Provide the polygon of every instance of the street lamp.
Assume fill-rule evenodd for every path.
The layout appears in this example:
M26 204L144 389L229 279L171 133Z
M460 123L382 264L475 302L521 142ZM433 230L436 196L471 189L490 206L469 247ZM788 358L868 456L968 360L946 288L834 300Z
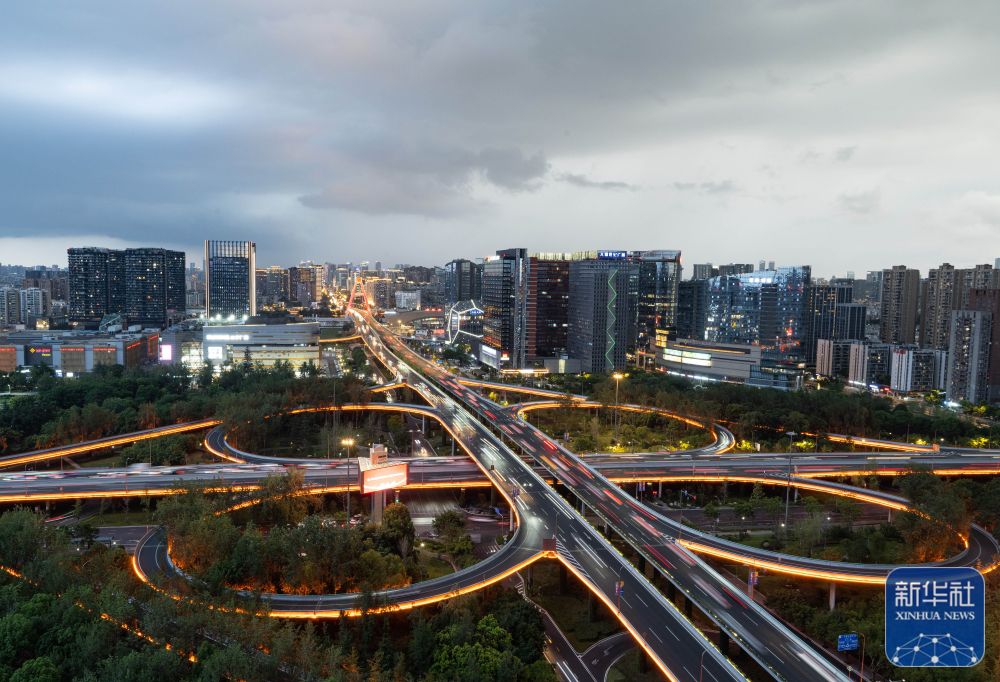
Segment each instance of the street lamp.
M789 437L788 464L787 482L786 489L785 520L783 527L787 526L789 514L790 495L792 470L792 459L793 437L799 434L793 431L787 431L786 433Z
M351 456L353 446L355 445L355 438L348 437L341 440L341 445L348 447L347 472L347 483L345 487L347 523L349 529L351 524L350 505Z
M620 383L627 375L620 372L614 372L611 377L616 381L615 404L615 412L614 416L615 420L615 440L618 441L619 419L619 393Z

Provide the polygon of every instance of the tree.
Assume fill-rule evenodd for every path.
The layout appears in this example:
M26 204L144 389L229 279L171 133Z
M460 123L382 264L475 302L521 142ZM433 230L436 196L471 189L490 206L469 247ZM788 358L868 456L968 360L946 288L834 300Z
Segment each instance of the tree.
M44 656L27 660L10 678L10 682L60 682L61 678L59 670L53 661L48 656Z
M415 530L406 504L394 503L385 507L383 511L383 519L379 533L384 543L393 551L397 552L400 557L404 558L408 556L412 550L415 537Z

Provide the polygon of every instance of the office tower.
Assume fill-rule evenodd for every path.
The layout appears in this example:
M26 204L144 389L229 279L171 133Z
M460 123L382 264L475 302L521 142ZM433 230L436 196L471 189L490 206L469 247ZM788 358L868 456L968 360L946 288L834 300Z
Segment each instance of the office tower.
M678 287L678 299L676 319L676 334L678 339L686 339L705 340L705 331L708 303L708 279L693 279L679 282Z
M968 306L970 310L976 310L990 313L992 321L991 331L990 355L988 373L988 401L993 402L1000 401L1000 288L991 287L970 289Z
M125 314L128 324L155 327L165 326L172 320L182 319L186 307L185 284L185 253L156 248L125 249Z
M289 290L289 299L307 307L320 299L315 269L311 265L301 265L288 268Z
M784 358L789 359L802 357L806 329L805 316L806 290L811 280L811 266L789 266L774 270L731 276L719 276L709 280L705 338L712 342L758 344Z
M844 338L837 336L837 323L838 313L845 312L840 306L851 303L853 296L853 280L834 280L827 284L811 284L806 288L804 350L805 361L811 365L816 361L817 339Z
M865 330L867 319L867 305L860 303L849 303L845 304L838 304L834 324L834 339L847 339L862 340L866 338Z
M13 287L0 287L0 325L13 325L21 323L21 307L20 294L19 290Z
M568 318L570 265L573 258L571 254L543 253L530 256L528 271L528 294L525 342L525 356L527 361L565 357L567 353Z
M68 248L69 278L69 320L76 322L97 323L108 314L125 314L125 273L124 252L110 249L94 247Z
M524 248L514 248L497 251L495 256L488 257L483 264L481 307L484 311L483 338L481 349L481 361L494 368L510 367L517 368L524 367L526 362L527 310L530 261Z
M772 261L768 261L768 265L767 269L772 271L776 269L775 266L775 261L771 260Z
M694 264L692 267L692 279L699 280L706 280L718 275L718 270L710 263L706 263L704 264Z
M881 303L880 340L887 343L900 344L914 344L916 337L916 327L920 279L918 270L899 265L882 271L882 280L880 298Z
M444 285L446 302L450 304L460 301L477 300L482 296L482 265L473 262L465 259L455 259L445 265L445 278Z
M630 294L630 280L636 278L638 267L636 263L628 261L625 252L601 252L597 259L575 261L570 266L569 330L568 343L570 358L580 360L582 372L608 372L625 367L627 350L635 335L635 297Z
M256 244L250 241L206 240L204 265L206 285L206 317L212 318L240 320L256 314Z
M954 310L951 314L946 393L949 400L957 402L966 401L976 404L986 402L989 391L989 370L993 317L991 312L979 310Z
M933 349L922 349L910 346L899 346L894 348L891 354L890 379L890 386L892 390L903 393L922 393L945 388L948 355L946 351Z
M374 269L376 273L377 274L381 274L383 269L382 266L382 262L380 261L375 261Z
M630 254L630 260L636 263L638 269L636 315L637 315L636 346L643 349L650 348L655 345L658 338L662 339L661 347L665 345L666 339L676 333L678 294L681 273L681 252L673 250L656 250L654 251L638 251Z

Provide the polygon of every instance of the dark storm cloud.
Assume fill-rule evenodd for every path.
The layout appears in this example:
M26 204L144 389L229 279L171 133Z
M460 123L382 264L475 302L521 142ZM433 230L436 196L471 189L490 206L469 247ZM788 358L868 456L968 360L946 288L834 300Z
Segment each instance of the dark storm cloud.
M88 4L14 4L0 26L0 240L100 235L134 241L167 238L194 251L202 238L256 238L268 261L291 262L303 257L441 262L458 255L481 255L501 246L496 239L549 251L596 247L613 212L622 247L682 248L696 260L739 260L763 255L799 261L812 251L829 266L857 256L846 233L843 251L774 238L805 225L840 230L843 214L877 216L882 229L865 234L872 260L922 219L935 229L974 218L994 162L998 95L990 65L1000 60L995 3L967 2L959 10L934 2L634 2L625 10L607 3L558 0L537 5L326 0L177 2L155 5L96 0ZM658 243L662 222L691 226L678 243ZM722 244L699 225L732 225L733 236ZM899 258L939 258L915 245ZM783 197L780 214L764 197ZM595 168L606 178L568 170ZM879 263L849 263L859 270Z

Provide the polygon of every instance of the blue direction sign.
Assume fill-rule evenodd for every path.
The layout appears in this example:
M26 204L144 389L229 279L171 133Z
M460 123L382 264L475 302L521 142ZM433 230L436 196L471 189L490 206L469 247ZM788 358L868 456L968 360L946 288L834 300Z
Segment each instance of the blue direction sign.
M980 663L985 651L985 588L983 576L974 568L903 567L893 570L888 577L885 590L885 651L890 662L899 667L970 667Z
M857 633L847 633L838 635L837 650L840 651L854 651L858 649L859 643L859 637Z

